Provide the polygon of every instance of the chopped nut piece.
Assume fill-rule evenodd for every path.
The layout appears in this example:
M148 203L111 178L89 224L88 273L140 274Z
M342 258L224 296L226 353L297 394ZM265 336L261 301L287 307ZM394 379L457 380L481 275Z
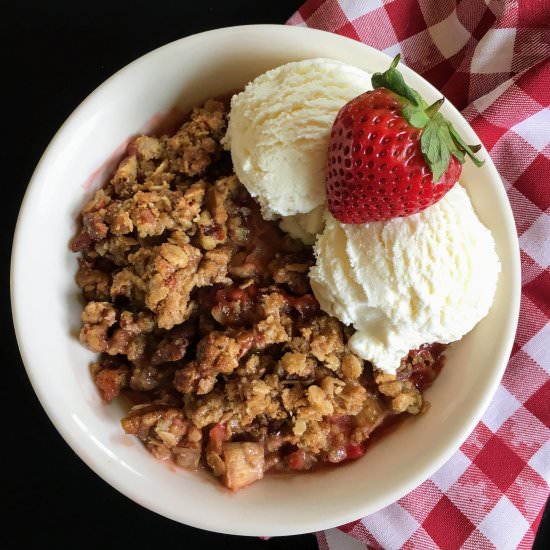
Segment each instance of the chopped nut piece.
M341 367L344 377L352 379L358 379L362 372L363 368L362 361L355 355L351 353L346 353L343 355Z
M291 375L297 375L301 377L304 377L312 375L314 370L314 364L308 359L307 354L295 352L286 352L283 356L280 361L281 366L285 372Z
M318 386L313 385L308 388L307 393L307 397L312 406L323 415L329 415L333 413L334 407L331 401L327 397L326 393Z

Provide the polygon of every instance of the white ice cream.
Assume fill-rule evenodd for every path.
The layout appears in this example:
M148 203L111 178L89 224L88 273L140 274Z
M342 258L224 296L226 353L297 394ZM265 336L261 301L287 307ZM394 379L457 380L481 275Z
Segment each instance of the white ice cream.
M357 330L348 343L353 351L380 369L394 373L407 352L425 343L448 343L458 340L472 329L488 312L493 302L500 266L492 234L477 218L466 191L458 183L446 196L433 206L416 215L387 221L356 225L341 224L328 214L324 232L318 239L315 248L317 262L310 272L312 288L323 309Z
M240 180L261 206L263 216L268 219L309 213L325 203L325 174L329 135L334 119L342 106L371 87L369 74L355 67L331 59L309 59L282 65L261 75L247 85L245 90L232 98L228 130L224 143L230 150L235 171ZM314 226L320 216L314 215L310 219L304 217L288 222L295 231Z
M322 230L324 225L326 210L325 205L320 205L310 212L303 214L297 214L290 216L283 217L279 225L281 229L292 236L293 238L302 240L305 244L310 245L314 244L317 236Z

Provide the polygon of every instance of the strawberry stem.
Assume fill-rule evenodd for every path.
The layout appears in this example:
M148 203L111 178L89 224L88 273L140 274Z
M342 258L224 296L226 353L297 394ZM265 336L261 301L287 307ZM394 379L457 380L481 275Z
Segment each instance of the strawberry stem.
M396 69L396 68L400 61L400 54L397 54L392 61L392 62L390 65L389 70L391 70Z
M400 60L400 56L398 53L393 60L388 70L382 73L374 73L371 79L372 85L374 89L379 88L385 88L406 99L414 106L419 106L419 95L405 83L402 75L396 68Z

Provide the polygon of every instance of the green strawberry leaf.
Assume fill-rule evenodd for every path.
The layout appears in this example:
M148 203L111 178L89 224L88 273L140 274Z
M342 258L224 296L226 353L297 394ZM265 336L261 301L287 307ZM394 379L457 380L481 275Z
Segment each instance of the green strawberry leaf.
M433 119L433 123L438 125L438 131L440 138L443 142L445 147L447 147L451 154L455 156L463 164L465 159L463 150L457 146L451 134L449 124L446 120L442 115L438 113Z
M457 158L457 160L461 163L459 164L464 164L465 160L465 156L464 152L460 149L456 147L450 152Z
M441 126L435 122L430 122L424 129L421 138L421 149L424 157L432 173L434 182L438 181L446 170L449 164L451 155L441 131Z
M484 160L478 159L474 154L481 149L481 145L477 145L471 146L467 145L450 122L448 122L449 130L454 140L461 149L467 154L477 167L481 167L484 163Z
M419 95L411 88L406 84L400 72L396 68L401 56L398 54L393 60L390 66L390 68L383 73L374 73L372 76L372 85L374 89L382 87L386 88L401 96L409 101L414 105L419 105L418 101Z
M443 102L443 98L429 106L417 92L408 86L397 68L400 58L399 53L393 60L388 70L383 73L375 73L372 77L372 84L374 89L382 87L387 89L399 96L402 104L401 114L411 126L422 130L421 135L421 149L425 160L431 170L434 182L438 181L448 168L452 154L463 165L466 155L479 167L485 162L476 157L475 153L481 149L480 145L471 146L467 145L450 122L438 111Z
M430 119L426 113L423 108L407 103L402 107L401 113L408 123L417 128L422 128L426 126Z

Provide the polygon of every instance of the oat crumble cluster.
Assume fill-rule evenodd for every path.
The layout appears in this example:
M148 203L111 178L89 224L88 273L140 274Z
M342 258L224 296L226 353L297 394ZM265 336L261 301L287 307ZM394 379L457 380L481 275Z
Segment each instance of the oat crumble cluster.
M262 220L258 206L233 174L230 159L220 145L227 123L227 106L211 99L193 113L173 136L137 136L129 146L125 158L107 184L81 210L81 229L71 243L72 250L80 253L76 280L85 298L80 339L85 346L101 355L90 368L101 397L108 402L122 394L133 404L121 424L126 433L136 435L157 459L170 460L185 468L208 467L229 489L236 490L262 478L267 471L307 470L326 464L343 462L361 456L373 431L405 413L415 415L426 407L422 394L441 369L443 346L433 345L409 353L396 376L380 373L349 351L346 344L353 330L321 311L311 291L307 273L314 262L311 249L281 232L276 223Z

